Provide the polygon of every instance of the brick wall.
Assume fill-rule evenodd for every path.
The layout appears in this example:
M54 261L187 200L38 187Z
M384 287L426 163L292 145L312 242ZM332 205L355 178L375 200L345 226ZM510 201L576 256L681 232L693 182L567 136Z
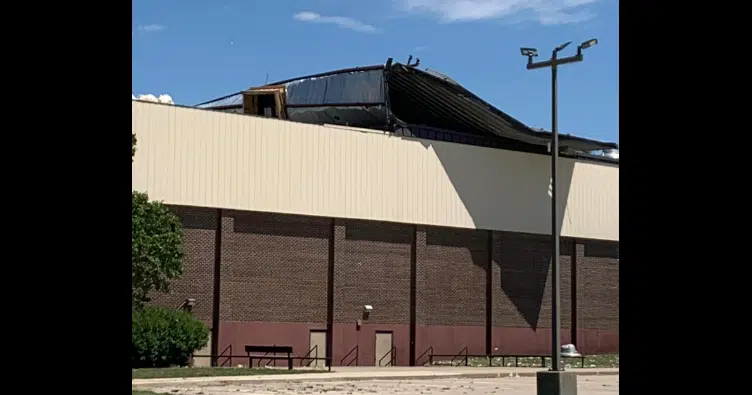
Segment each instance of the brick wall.
M222 220L220 320L224 322L258 322L315 323L318 329L327 322L327 284L331 244L334 265L333 322L345 326L334 331L335 355L350 350L352 342L371 344L372 330L395 330L395 344L406 341L402 326L410 326L410 260L414 250L416 290L415 300L417 356L429 346L446 343L448 353L467 345L476 352L483 352L486 321L486 280L488 264L491 258L491 319L493 328L519 328L499 336L517 336L525 342L532 336L548 339L538 328L550 328L550 240L548 236L500 232L483 231L337 219L333 224L332 219L267 213L225 211ZM618 338L618 242L587 241L562 238L561 246L561 266L562 328L572 327L571 272L574 253L577 270L577 328L605 331ZM217 209L173 207L183 222L185 235L185 275L174 282L170 295L153 294L154 303L175 308L187 298L195 298L194 315L211 324L214 255L217 220ZM373 325L364 332L354 332L354 321L361 317L364 303L374 305L374 311L364 325ZM296 334L301 350L307 346L307 333ZM400 361L408 354L408 343L399 343ZM605 342L599 338L586 341L601 347ZM228 329L241 334L246 328ZM602 335L584 334L587 339Z
M181 219L184 235L184 274L171 283L171 290L170 294L158 293L152 293L153 304L169 308L177 308L188 298L194 298L196 303L193 309L193 314L210 326L212 310L213 274L214 260L216 219L217 209L186 207L169 207Z
M410 266L411 248L414 226L368 221L347 220L345 224L344 240L336 245L342 248L342 253L337 255L335 262L334 303L334 322L340 323L347 322L351 323L358 319L362 318L363 306L367 304L374 306L374 310L368 317L367 324L409 324L410 300Z
M418 325L459 325L484 326L486 319L485 309L486 297L486 273L488 265L488 231L431 227L426 227L425 232L425 245L416 265L416 319Z
M492 282L493 326L497 327L538 328L551 328L551 245L549 236L506 232L493 232L493 278ZM574 240L563 238L560 242L560 283L561 311L560 316L562 329L571 327L571 258Z
M221 274L220 320L231 321L288 322L327 322L327 281L329 237L331 230L331 219L265 213L225 211L223 220Z
M619 331L619 275L618 242L588 240L577 246L577 292L578 314L578 327L585 329L604 329Z

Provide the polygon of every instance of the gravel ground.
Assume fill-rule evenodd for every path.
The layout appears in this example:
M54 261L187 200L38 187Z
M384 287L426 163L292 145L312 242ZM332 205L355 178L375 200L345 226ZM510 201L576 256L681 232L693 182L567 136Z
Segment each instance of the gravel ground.
M495 379L464 379L398 380L340 381L317 383L270 383L218 386L161 388L154 390L160 393L166 393L180 395L217 395L238 394L269 395L304 394L356 395L387 394L411 395L416 394L429 395L433 394L452 395L492 394L523 395L536 394L536 377L507 377ZM601 376L578 376L578 395L613 395L619 392L619 375L603 375Z

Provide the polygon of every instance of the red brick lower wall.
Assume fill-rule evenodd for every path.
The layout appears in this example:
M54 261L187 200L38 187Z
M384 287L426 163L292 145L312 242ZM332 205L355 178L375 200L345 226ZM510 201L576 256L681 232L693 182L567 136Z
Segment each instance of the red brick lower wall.
M311 330L326 330L326 322L317 324L309 323L286 323L222 321L220 325L220 343L219 356L245 355L244 349L245 345L269 345L292 346L296 356L304 356L309 349L309 334ZM230 358L219 358L219 364L225 366L236 366L240 364L248 366L247 359L233 357L230 365ZM279 360L275 363L279 366L286 366L286 362ZM262 361L262 365L269 360ZM296 365L300 362L295 360ZM275 366L273 361L271 366ZM258 361L256 360L254 367Z
M431 348L433 354L456 355L460 353L466 346L468 354L480 355L485 354L485 326L451 325L416 325L417 338L416 345L416 365L423 365L428 359L429 348Z
M376 355L375 348L376 331L392 331L393 343L395 350L395 366L409 366L409 326L394 324L364 324L358 329L355 323L344 323L342 324L334 324L333 337L333 362L334 366L344 365L355 366L356 362L354 360L357 356L357 366L377 366L377 361L383 358L382 365L392 356Z
M577 345L579 351L586 355L591 355L613 353L618 353L619 347L619 333L618 329L614 330L582 329L577 329L577 336L578 340Z
M539 329L525 328L502 327L493 329L493 354L522 355L528 354L535 355L544 355L550 353L552 336L551 328L537 328ZM566 344L571 343L571 338L570 331L562 330L561 340L561 344Z
M194 313L211 327L216 239L220 240L219 354L232 344L233 354L243 354L244 344L293 345L295 355L302 356L309 352L309 330L326 330L329 318L333 365L354 363L355 352L343 360L357 346L358 365L375 365L375 331L392 331L397 365L410 365L411 322L414 326L416 366L426 362L429 347L436 354L458 354L466 347L469 354L548 354L551 340L550 291L551 278L549 245L547 236L349 220L222 210L221 229L217 239L217 209L175 207L185 226L185 275L173 283L171 295L154 295L154 304L175 307L186 298L196 298ZM561 239L562 345L573 341L584 354L618 352L618 242ZM363 305L373 305L373 313L363 316ZM576 327L577 339L571 339L572 327ZM331 279L333 294L327 291Z

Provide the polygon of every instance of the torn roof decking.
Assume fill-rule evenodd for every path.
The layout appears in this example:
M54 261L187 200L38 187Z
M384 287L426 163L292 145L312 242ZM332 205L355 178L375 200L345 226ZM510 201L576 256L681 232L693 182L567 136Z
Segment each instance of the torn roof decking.
M403 106L406 108L419 106L421 113L416 120L423 118L423 124L438 123L453 125L449 129L465 132L469 131L490 133L497 136L536 145L548 145L552 135L550 132L533 129L484 101L462 86L450 79L445 79L433 72L428 72L399 64L395 64L390 72L388 79L393 112L399 117L401 112L395 106L395 93L407 99ZM576 150L587 151L618 148L618 144L560 134L560 145Z
M551 139L552 134L546 131L533 129L486 102L447 76L432 70L425 71L395 62L388 70L382 65L343 69L275 82L264 86L279 85L349 73L354 74L384 69L389 93L387 104L391 113L405 126L410 127L411 125L453 130L463 133L481 136L490 135L538 146L547 146ZM619 148L616 143L604 142L560 133L560 144L564 148L580 151L592 151ZM242 91L195 106L201 108L221 109L242 107ZM322 102L321 107L328 106Z

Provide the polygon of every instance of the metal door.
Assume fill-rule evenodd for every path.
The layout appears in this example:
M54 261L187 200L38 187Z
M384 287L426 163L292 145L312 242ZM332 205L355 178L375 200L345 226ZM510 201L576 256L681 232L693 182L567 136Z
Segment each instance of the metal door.
M395 359L393 343L393 336L392 332L378 331L375 336L375 366L393 366L393 362Z
M320 358L326 358L326 344L327 334L325 330L311 330L309 337L309 353L308 357L313 358L315 357ZM310 367L325 367L325 359L316 359L311 362Z

